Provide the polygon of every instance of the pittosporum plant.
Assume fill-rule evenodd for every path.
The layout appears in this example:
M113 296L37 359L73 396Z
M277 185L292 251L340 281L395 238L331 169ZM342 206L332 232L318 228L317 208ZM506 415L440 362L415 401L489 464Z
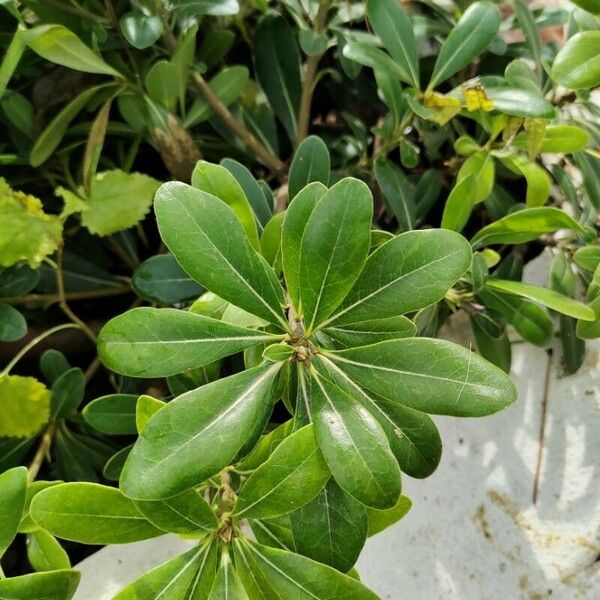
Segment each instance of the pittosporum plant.
M401 470L414 477L429 476L439 461L442 442L430 414L484 417L515 401L515 386L502 371L471 351L446 341L417 337L412 315L441 300L466 273L473 259L470 245L458 232L426 229L389 237L372 228L372 196L366 184L346 177L329 188L317 181L305 186L295 196L286 212L276 217L277 247L261 253L255 219L240 187L224 167L200 162L193 175L194 187L175 182L163 184L156 193L155 212L163 241L186 273L208 291L188 309L137 307L110 321L99 334L100 357L110 369L125 376L152 379L196 372L230 356L244 354L229 364L230 374L177 396L167 403L143 395L136 404L138 437L123 465L119 490L90 483L64 483L39 491L31 503L31 519L52 535L85 543L124 543L173 532L197 539L197 547L146 574L118 594L116 598L154 598L168 593L171 598L376 598L350 574L368 534L381 530L405 513L408 501L401 496ZM280 401L290 413L287 420L265 433L275 405Z

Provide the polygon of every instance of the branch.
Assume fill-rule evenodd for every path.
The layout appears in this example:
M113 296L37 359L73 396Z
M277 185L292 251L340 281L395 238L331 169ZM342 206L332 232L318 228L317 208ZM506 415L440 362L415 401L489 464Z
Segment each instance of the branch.
M273 173L280 178L284 177L288 167L277 157L270 152L246 127L243 123L234 116L228 108L213 91L203 77L198 73L193 73L192 78L195 86L200 94L213 110L224 122L227 127L245 144L247 148L266 164Z
M296 140L296 147L307 137L308 133L312 100L314 89L315 88L314 81L319 63L324 53L307 56L305 74L302 86L302 92L298 116L298 126ZM325 27L330 4L330 0L323 0L320 4L318 12L315 19L313 28L316 34L322 32Z

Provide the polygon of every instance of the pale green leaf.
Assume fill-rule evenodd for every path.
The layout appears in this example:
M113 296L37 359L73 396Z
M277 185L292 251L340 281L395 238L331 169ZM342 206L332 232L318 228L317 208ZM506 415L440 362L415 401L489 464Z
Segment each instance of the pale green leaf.
M15 437L28 437L38 432L49 419L50 413L51 392L46 386L34 378L14 375L0 376L0 436Z

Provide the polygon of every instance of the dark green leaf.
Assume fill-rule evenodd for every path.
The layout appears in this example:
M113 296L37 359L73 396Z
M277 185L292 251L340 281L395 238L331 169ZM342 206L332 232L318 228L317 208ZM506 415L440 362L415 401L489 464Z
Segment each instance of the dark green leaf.
M137 432L136 423L136 406L138 398L137 395L129 394L111 394L98 398L86 405L82 413L85 421L95 429L103 433L111 435L132 435Z
M50 416L51 420L63 419L72 415L80 405L84 397L86 382L83 372L78 368L73 368L63 373L54 381L52 386L51 411Z
M402 231L410 230L415 228L415 201L414 190L401 169L390 161L383 158L375 159L374 170L375 177L383 195L394 216L396 217Z
M288 191L290 202L306 186L310 183L315 182L319 182L325 185L329 184L330 174L330 156L327 147L323 141L317 136L312 135L303 140L296 150L290 167L288 185Z
M16 309L10 305L6 304L0 302L0 341L7 342L12 342L20 339L26 335L27 331L27 322L21 313Z

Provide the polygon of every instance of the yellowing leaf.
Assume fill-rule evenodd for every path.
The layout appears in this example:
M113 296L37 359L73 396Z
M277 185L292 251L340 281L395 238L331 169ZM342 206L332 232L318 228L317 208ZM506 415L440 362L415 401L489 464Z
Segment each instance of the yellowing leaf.
M62 224L58 218L44 213L41 201L33 196L11 189L4 179L0 177L0 266L10 266L22 260L26 260L34 268L38 266L45 257L53 253L60 242L62 234Z
M494 103L487 95L482 85L468 86L464 85L463 88L463 94L467 110L471 112L482 109L485 112L491 112L494 108Z
M15 437L27 437L37 433L48 420L50 415L50 403L51 393L45 385L32 377L5 375L0 378L0 436Z
M426 92L423 97L424 105L429 108L435 111L438 114L430 120L432 120L440 125L444 125L460 111L461 105L460 101L456 98L439 94L435 92Z
M135 225L144 218L152 204L155 192L159 185L158 181L148 176L137 173L128 173L118 170L113 170L96 174L90 185L90 195L84 200L87 208L82 214L82 224L92 233L103 236L127 229Z

